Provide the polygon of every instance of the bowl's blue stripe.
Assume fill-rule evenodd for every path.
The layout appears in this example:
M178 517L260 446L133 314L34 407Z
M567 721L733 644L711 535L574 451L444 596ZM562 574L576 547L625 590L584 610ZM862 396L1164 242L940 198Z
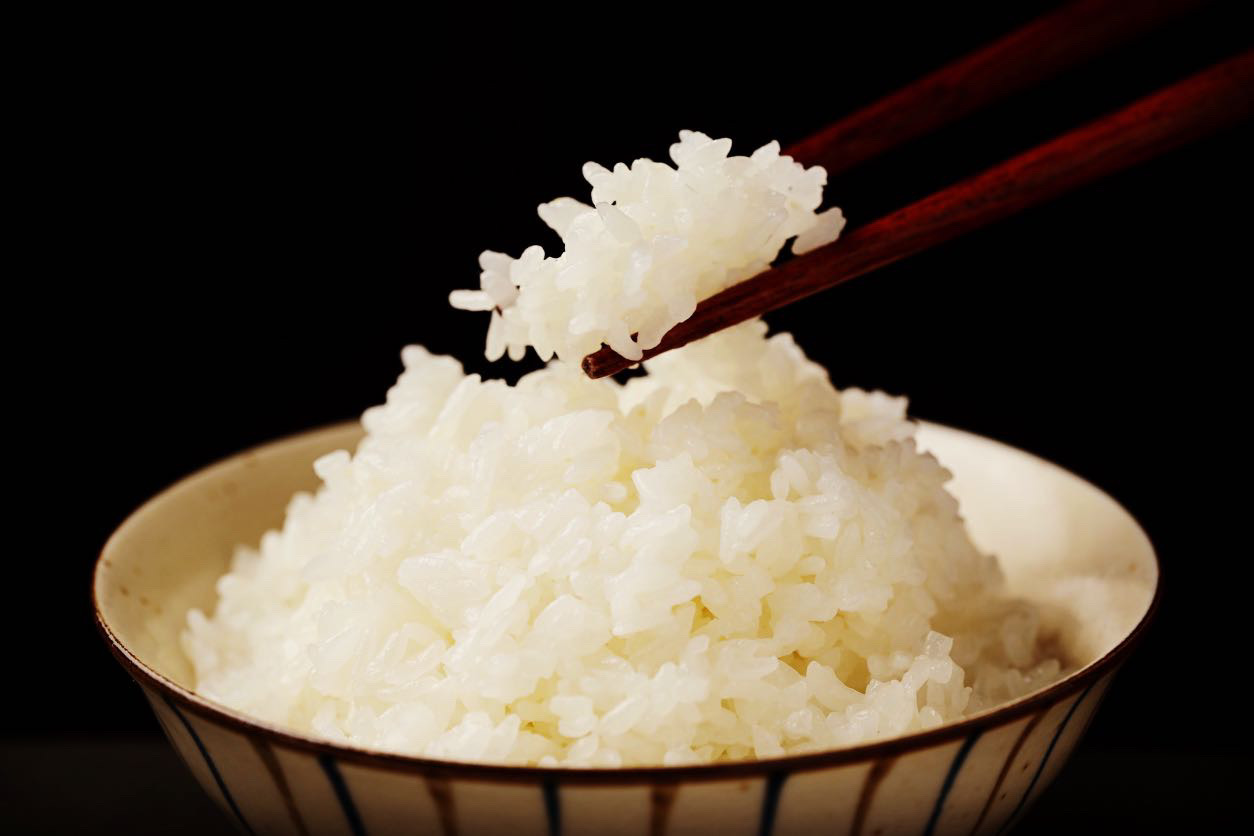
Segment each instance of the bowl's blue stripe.
M251 836L254 832L243 815L227 785L203 742L188 720L167 696L162 695L162 699L174 714L181 722L199 751L212 775L219 789L244 831Z
M318 760L332 787L339 802L353 836L366 836L366 831L346 783L334 759L329 755L324 754L318 756Z
M1009 829L1028 801L1034 788L1041 776L1055 747L1073 716L1080 705L1087 697L1097 683L1096 681L1086 687L1069 709L1057 729L1039 764L1037 769L1027 788L1014 809L998 831L998 836Z
M982 731L976 731L966 739L956 754L945 778L935 805L924 832L924 836L932 836L944 806L946 800L967 757L981 735Z
M789 776L786 772L779 771L770 773L767 778L763 798L759 832L760 836L771 836L774 827L780 795L783 785Z
M542 790L549 836L561 836L562 831L561 810L561 802L558 783L553 779L548 779L543 782Z
M191 773L195 776L195 771L192 766L190 761L184 753L183 749L175 743L175 736L169 726L154 705L153 708L153 714L166 737L180 760Z

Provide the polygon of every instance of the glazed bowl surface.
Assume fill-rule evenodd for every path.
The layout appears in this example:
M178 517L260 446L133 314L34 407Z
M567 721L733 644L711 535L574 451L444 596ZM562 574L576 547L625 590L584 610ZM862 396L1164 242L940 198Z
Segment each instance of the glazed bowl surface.
M1114 675L1148 622L1158 598L1158 567L1151 543L1130 515L1099 489L1050 463L992 440L936 425L922 424L918 440L956 474L951 484L976 544L1000 557L1011 592L1031 598L1057 627L1075 671L1043 691L928 732L827 752L774 759L689 767L590 769L512 767L427 760L331 744L251 719L194 694L191 668L178 642L189 607L213 610L216 584L238 544L255 544L266 530L280 526L291 494L318 486L311 462L328 451L354 447L362 432L355 422L309 432L238 454L179 482L134 512L108 541L97 564L93 584L97 624L114 654L137 681L171 742L199 781L242 832L260 834L482 834L796 834L977 834L1002 832L1015 822L1056 775L1082 736Z

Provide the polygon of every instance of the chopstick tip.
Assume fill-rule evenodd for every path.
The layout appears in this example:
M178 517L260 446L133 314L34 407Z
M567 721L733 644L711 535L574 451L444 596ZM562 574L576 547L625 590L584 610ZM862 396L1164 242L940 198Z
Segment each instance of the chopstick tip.
M604 373L600 371L600 366L598 362L598 355L602 352L599 350L586 356L581 360L581 367L584 373L591 379L598 379L604 376Z
M604 345L598 350L585 356L581 362L581 367L584 373L591 379L599 379L607 377L637 365L638 362L627 360L612 349Z

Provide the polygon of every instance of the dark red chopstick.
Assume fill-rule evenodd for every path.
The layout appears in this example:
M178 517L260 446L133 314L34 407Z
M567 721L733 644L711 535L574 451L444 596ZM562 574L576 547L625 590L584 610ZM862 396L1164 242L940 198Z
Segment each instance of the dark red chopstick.
M979 110L1010 95L1127 42L1200 3L1196 0L1076 0L973 52L825 128L790 147L786 152L806 165L822 165L831 176Z
M852 232L848 236L731 287L700 303L692 317L670 329L659 345L644 352L645 360L957 237L1097 179L1121 171L1171 149L1254 116L1254 50L1224 62L1000 164L979 175L945 189ZM583 359L583 369L593 379L610 375L636 364L605 347Z

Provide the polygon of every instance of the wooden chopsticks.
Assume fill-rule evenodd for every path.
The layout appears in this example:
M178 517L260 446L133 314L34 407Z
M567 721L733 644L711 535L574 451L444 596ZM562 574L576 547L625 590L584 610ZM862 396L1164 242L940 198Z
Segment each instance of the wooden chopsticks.
M942 190L859 229L842 238L731 287L701 302L692 317L671 329L657 346L644 352L645 360L957 237L1104 176L1123 170L1171 149L1247 119L1254 113L1254 50L1228 60L1000 164L979 175ZM636 364L605 347L583 359L582 368L592 379L607 376Z
M916 138L921 137L1124 43L1199 5L1199 0L1076 0L955 61L796 143L784 152L805 165L822 165L831 177Z

